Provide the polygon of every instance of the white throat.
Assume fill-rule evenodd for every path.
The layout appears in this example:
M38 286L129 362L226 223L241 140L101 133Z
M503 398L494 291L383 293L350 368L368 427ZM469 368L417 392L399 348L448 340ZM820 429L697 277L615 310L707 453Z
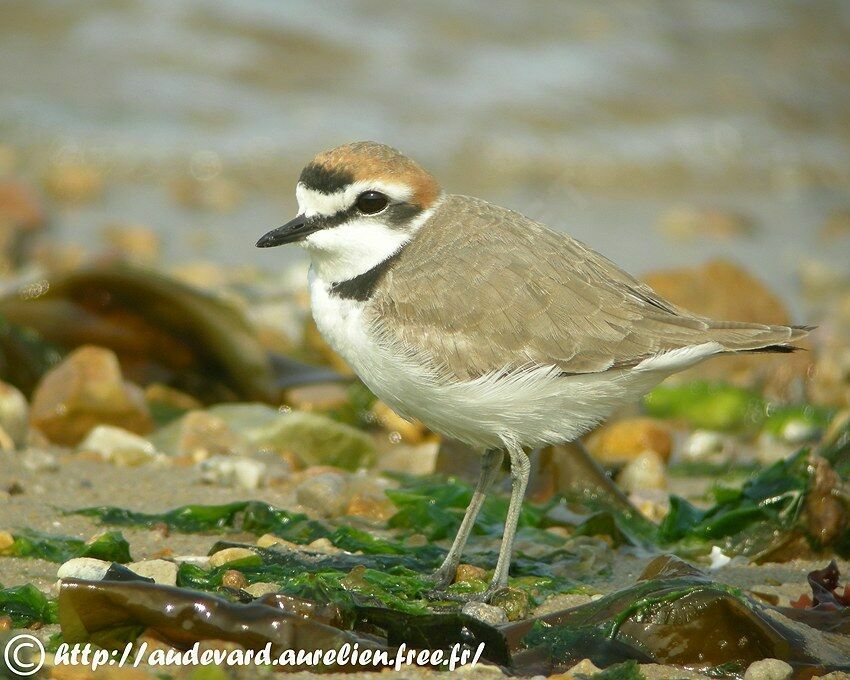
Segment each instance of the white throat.
M387 225L375 218L354 219L335 227L320 230L308 236L300 243L309 253L315 276L328 284L348 280L368 271L395 254L409 241L440 205L442 197L429 208L418 215L406 225L396 228Z

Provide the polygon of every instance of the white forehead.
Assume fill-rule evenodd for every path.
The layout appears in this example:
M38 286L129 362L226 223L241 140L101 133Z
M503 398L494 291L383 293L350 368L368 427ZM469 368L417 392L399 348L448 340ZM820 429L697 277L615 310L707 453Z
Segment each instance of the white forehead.
M299 208L299 213L309 217L317 214L327 216L333 215L350 207L359 195L365 191L377 191L385 194L395 201L402 202L409 201L413 196L413 189L406 184L393 182L364 180L351 183L344 188L334 193L328 194L311 189L299 182L296 187L296 197Z

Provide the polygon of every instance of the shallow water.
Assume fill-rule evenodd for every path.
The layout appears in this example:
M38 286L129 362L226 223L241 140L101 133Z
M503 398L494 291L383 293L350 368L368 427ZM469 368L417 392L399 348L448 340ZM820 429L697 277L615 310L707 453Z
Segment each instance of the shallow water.
M800 4L790 1L633 3L557 2L460 2L394 3L363 0L347 3L197 0L48 1L6 0L0 23L0 141L20 150L30 173L58 158L82 159L107 169L109 183L104 202L63 211L55 221L64 239L92 243L104 224L118 220L146 223L164 234L171 260L208 256L225 263L270 266L297 255L254 251L255 237L289 217L294 209L293 186L299 167L318 150L352 139L373 138L398 146L430 167L451 191L481 195L567 230L635 273L662 266L699 263L711 256L736 257L793 302L797 268L806 257L842 265L850 254L850 237L826 242L816 234L832 211L850 206L850 3L821 1ZM661 217L678 204L732 210L752 219L757 228L751 237L670 242L656 228ZM173 177L236 177L244 199L230 212L200 211L176 204L165 187Z

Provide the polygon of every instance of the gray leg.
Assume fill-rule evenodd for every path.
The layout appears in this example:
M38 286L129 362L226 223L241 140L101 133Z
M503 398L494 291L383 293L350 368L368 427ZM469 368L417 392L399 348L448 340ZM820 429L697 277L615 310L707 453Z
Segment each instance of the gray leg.
M464 548L487 493L499 470L503 459L503 452L498 449L492 449L485 452L482 458L480 477L474 490L471 500L453 543L444 561L431 577L435 582L437 589L444 588L452 583Z
M506 586L513 552L513 545L524 498L530 474L530 461L520 445L510 445L508 449L511 464L512 492L501 546L493 578L490 585L484 595L485 601L489 599L495 591Z

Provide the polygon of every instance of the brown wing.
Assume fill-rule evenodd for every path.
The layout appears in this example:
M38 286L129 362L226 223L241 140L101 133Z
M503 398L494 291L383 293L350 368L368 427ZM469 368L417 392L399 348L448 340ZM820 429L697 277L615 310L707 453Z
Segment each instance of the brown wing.
M468 197L450 196L405 249L376 292L374 300L386 323L384 331L464 379L505 368L526 365L557 365L566 373L596 372L633 364L659 352L715 340L730 350L751 349L786 342L806 333L783 326L716 322L686 312L659 297L651 289L581 243L511 211Z

